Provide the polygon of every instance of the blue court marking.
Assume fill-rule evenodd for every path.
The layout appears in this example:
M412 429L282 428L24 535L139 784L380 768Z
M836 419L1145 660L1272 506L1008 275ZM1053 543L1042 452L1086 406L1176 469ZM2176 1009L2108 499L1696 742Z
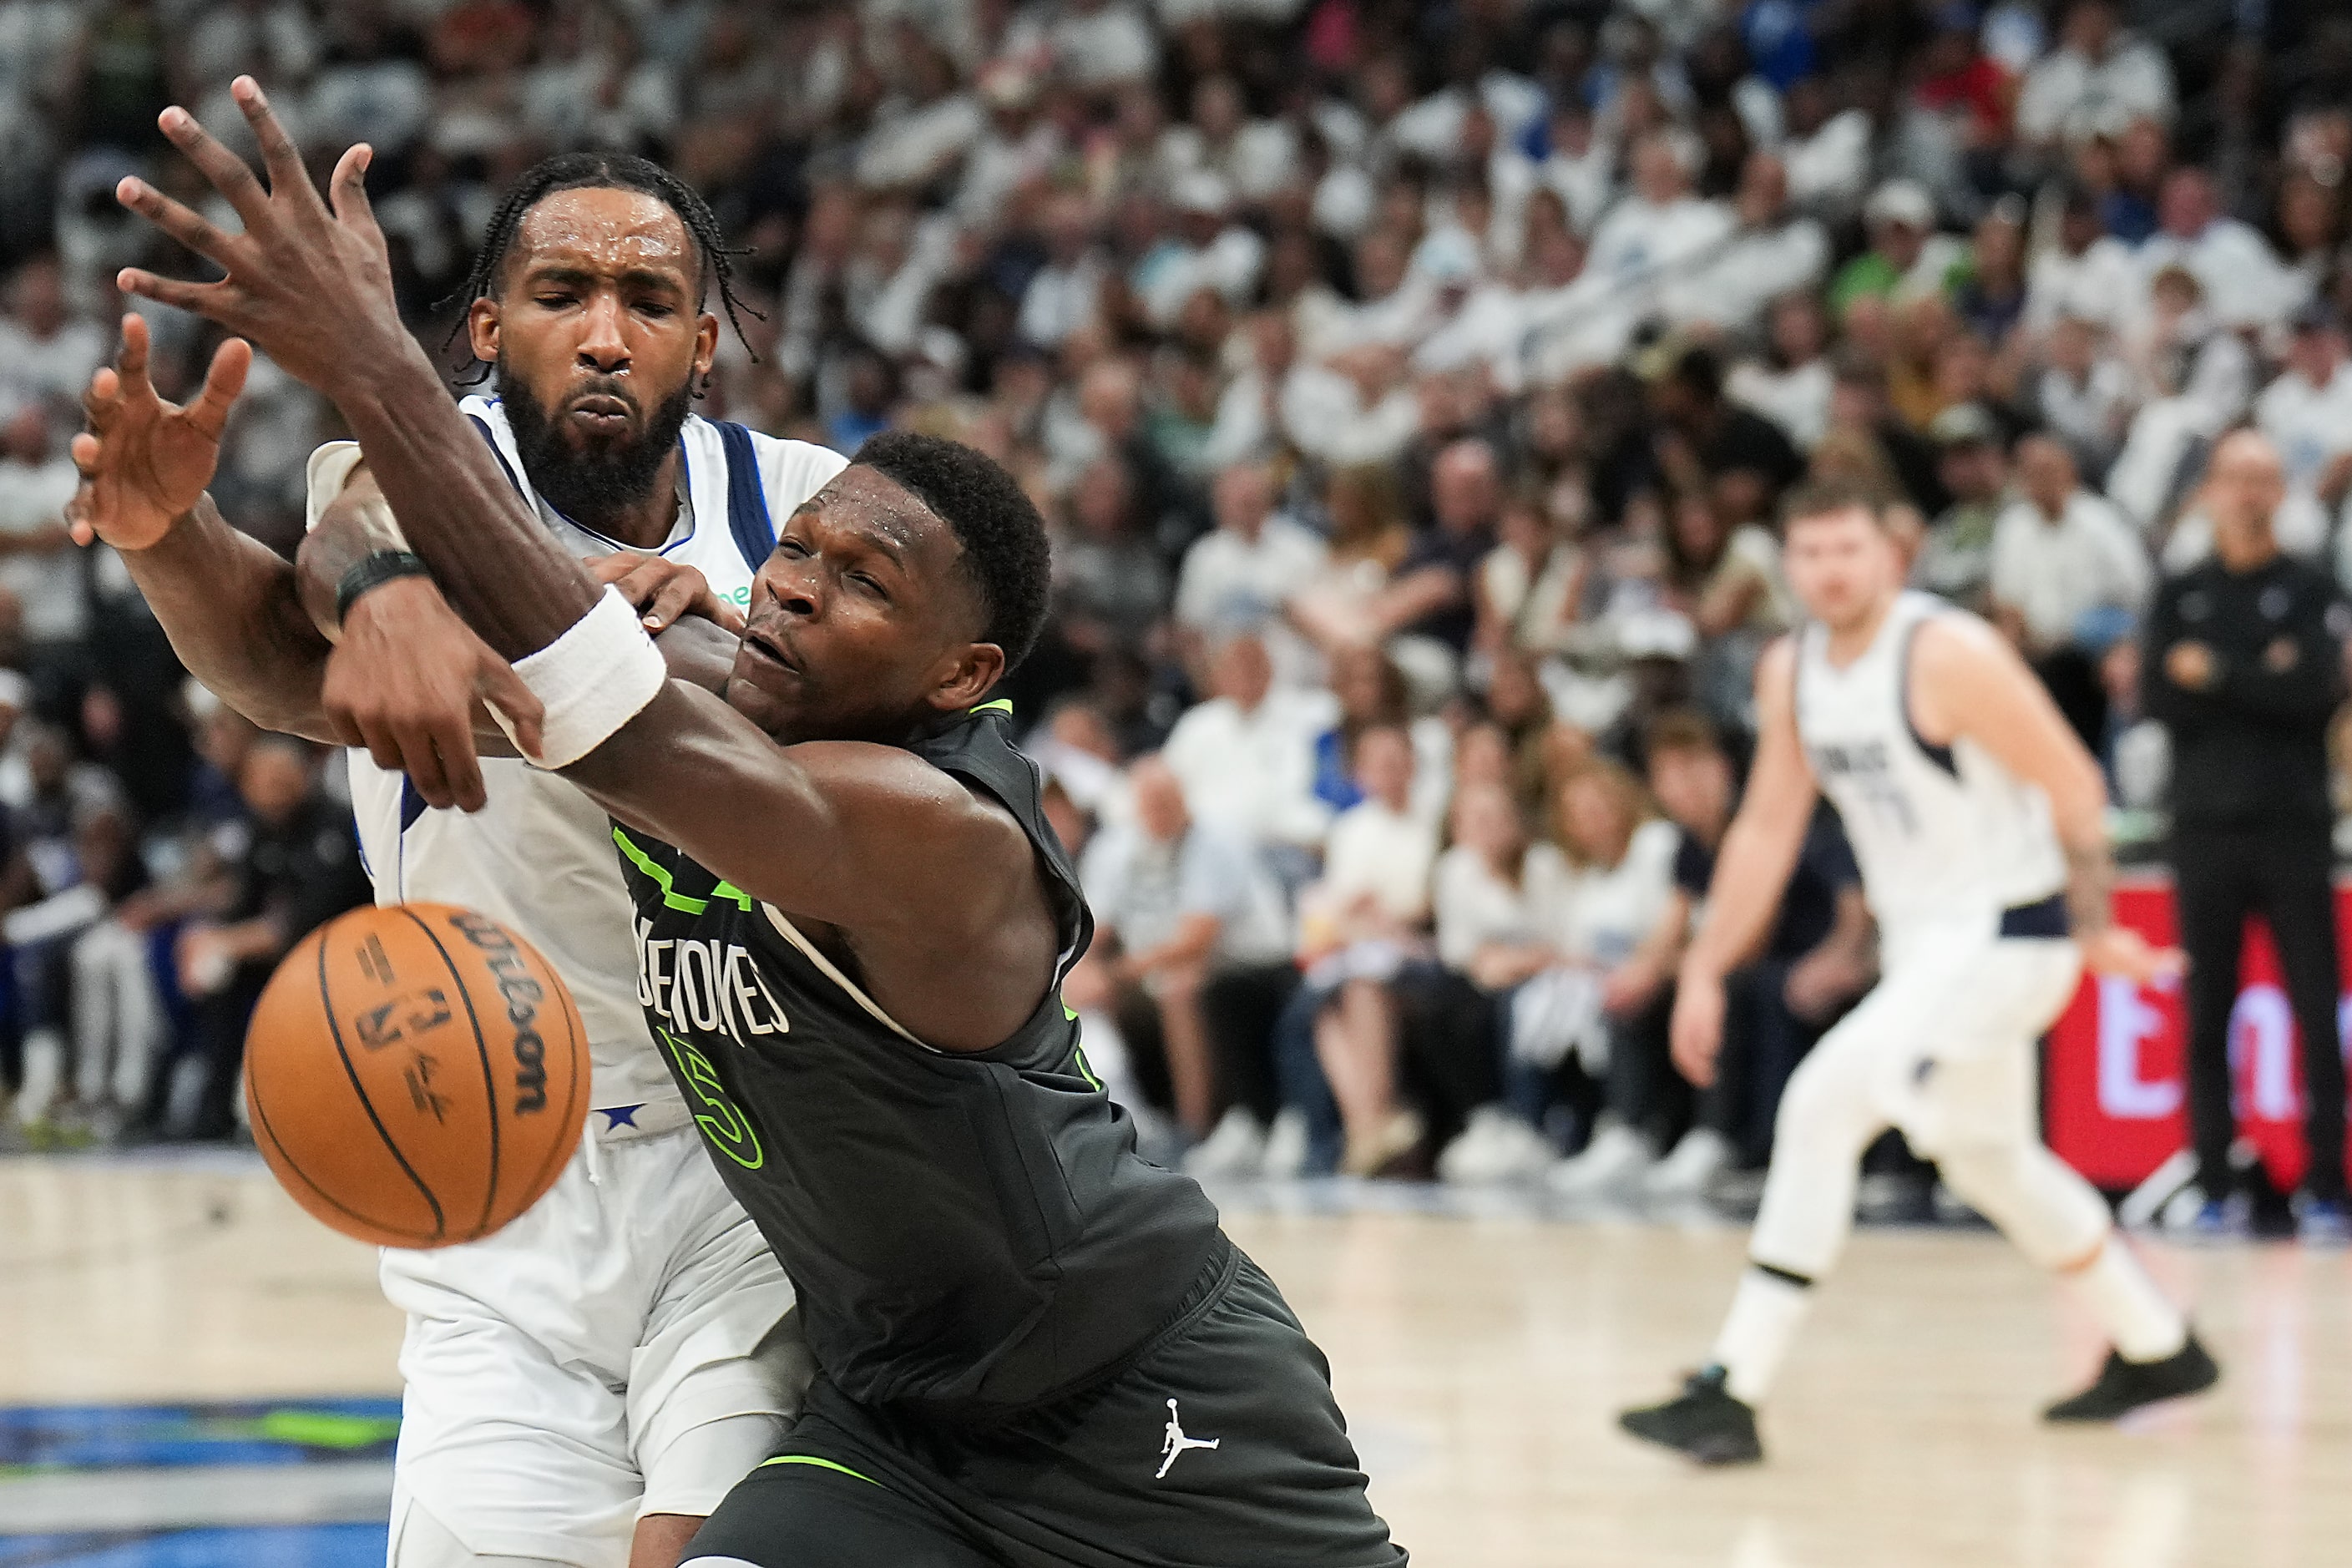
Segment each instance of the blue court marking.
M238 1465L300 1465L315 1458L391 1458L401 1410L398 1399L369 1398L142 1406L43 1406L0 1408L0 1479L13 1471L81 1470ZM0 1555L0 1568L11 1561Z
M388 1526L381 1523L214 1529L148 1532L99 1532L0 1538L0 1568L381 1568L387 1552Z

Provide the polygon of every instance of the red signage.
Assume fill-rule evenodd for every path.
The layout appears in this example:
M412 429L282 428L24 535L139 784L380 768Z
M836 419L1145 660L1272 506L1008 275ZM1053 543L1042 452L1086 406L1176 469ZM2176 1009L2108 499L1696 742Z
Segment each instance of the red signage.
M2112 1190L2134 1187L2188 1142L2184 1067L2185 994L2180 984L2142 988L2118 979L2088 975L2051 1035L2045 1101L2046 1135L2052 1148L2095 1184ZM2272 1179L2284 1190L2299 1181L2307 1159L2302 1138L2303 1098L2298 1037L2268 931L2257 921L2250 923L2229 1039L2240 1132L2260 1147ZM2170 884L2158 881L2125 885L2114 895L2117 920L2168 945L2178 939ZM2336 889L2342 973L2352 979L2352 889ZM2344 996L2337 1009L2338 1042L2347 1038L2352 996Z

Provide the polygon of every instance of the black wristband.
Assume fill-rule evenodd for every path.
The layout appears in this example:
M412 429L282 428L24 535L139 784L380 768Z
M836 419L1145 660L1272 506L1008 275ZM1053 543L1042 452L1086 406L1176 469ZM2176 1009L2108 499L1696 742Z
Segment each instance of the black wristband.
M351 567L339 581L336 597L337 621L346 618L353 604L366 593L386 583L403 577L430 575L429 568L420 556L406 550L383 550L371 552Z

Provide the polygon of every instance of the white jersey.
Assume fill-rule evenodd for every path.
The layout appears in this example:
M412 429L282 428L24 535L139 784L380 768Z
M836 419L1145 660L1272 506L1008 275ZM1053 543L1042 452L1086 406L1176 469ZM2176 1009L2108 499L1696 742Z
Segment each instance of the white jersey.
M429 810L402 773L380 769L362 748L350 753L351 789L361 845L379 905L420 900L461 905L498 919L540 951L571 988L589 1037L593 1065L592 1106L619 1109L677 1097L673 1080L651 1043L638 1002L631 909L604 811L564 780L512 759L483 758L488 803L479 814ZM689 416L680 435L685 457L678 518L660 553L698 568L720 597L740 607L748 604L753 574L773 545L777 524L847 465L831 450ZM583 558L607 554L622 546L559 515L530 489L499 399L474 395L460 405L546 525ZM347 468L313 460L312 525L333 494L320 494L322 469L338 490Z
M1828 659L1826 627L1811 622L1798 635L1794 714L1800 737L1819 784L1838 810L1862 873L1865 895L1891 949L1930 921L1997 922L2004 910L2040 904L2063 889L2067 873L2044 794L2013 775L1966 736L1945 747L1927 743L1912 723L1907 690L1910 649L1918 627L1932 616L1963 614L1929 595L1901 593L1866 651L1843 668Z

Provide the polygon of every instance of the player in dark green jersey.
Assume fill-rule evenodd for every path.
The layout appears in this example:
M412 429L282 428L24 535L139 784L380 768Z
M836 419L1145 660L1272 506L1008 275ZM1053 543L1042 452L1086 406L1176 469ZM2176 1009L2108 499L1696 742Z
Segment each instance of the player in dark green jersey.
M990 695L1044 618L1049 563L1041 521L1008 474L971 450L919 437L886 437L783 524L731 663L707 684L667 677L637 625L530 518L396 317L383 243L362 190L365 149L345 154L323 204L255 85L235 85L269 168L269 188L178 110L162 123L244 219L234 237L134 179L122 199L226 272L206 286L125 272L125 289L212 317L338 403L415 553L370 571L426 570L473 631L453 656L478 664L473 634L520 673L538 700L501 699L524 747L605 804L637 902L642 999L728 1180L796 1281L820 1374L786 1449L744 1482L699 1533L686 1560L769 1568L1021 1564L1376 1567L1405 1560L1370 1509L1321 1360L1268 1280L1224 1238L1197 1187L1136 1157L1131 1127L1092 1079L1057 987L1091 932L1072 872L1039 811L1036 773L1008 742ZM383 759L445 779L469 762L468 719L413 674L349 669L327 681L336 721ZM668 209L617 198L572 240L598 257L670 239ZM77 505L82 521L111 537L102 400L76 454L94 480ZM608 305L583 351L625 384L639 307ZM156 538L201 576L201 550ZM202 614L194 595L172 596L171 615Z

